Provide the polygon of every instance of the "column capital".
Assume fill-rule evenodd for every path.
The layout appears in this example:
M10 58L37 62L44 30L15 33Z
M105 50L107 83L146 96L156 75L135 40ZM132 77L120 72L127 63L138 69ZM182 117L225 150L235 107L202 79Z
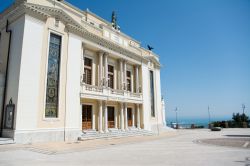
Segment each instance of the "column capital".
M139 69L141 65L137 64L134 65L134 66Z
M109 54L110 53L104 52L104 56L108 56Z
M100 50L98 52L99 55L104 55L106 53L104 51Z

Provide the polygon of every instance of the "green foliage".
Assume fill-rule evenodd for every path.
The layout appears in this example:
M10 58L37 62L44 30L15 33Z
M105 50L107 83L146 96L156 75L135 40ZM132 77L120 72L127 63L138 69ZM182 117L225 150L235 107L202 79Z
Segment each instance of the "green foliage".
M238 114L233 113L233 115L232 119L236 122L238 123L243 122L248 122L249 120L249 118L246 114L242 113L244 114L236 113Z
M214 127L231 128L235 128L250 127L250 121L248 116L247 115L243 113L244 114L237 113L233 113L232 120L224 121L220 121L212 122L212 124Z

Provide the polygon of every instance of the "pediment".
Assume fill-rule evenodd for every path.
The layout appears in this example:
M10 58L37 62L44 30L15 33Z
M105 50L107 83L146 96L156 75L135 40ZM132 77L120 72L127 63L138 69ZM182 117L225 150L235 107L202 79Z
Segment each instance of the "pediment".
M84 28L81 25L68 14L62 9L58 8L54 8L46 6L39 5L35 4L27 3L25 5L27 9L29 9L33 11L35 10L35 11L47 16L48 17L52 17L56 18L65 23L65 25L70 24L75 26L79 28Z

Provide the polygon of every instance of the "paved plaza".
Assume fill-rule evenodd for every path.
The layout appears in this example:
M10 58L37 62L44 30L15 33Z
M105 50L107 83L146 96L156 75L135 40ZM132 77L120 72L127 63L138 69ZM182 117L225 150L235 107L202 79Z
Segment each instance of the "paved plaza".
M206 129L199 130L187 130L169 131L158 136L131 137L127 138L102 140L68 143L55 143L24 145L0 145L0 165L3 166L30 166L49 165L54 166L58 165L62 166L79 165L79 166L86 165L94 166L101 165L113 166L124 165L135 165L133 166L143 165L186 166L210 166L245 166L250 165L250 148L249 144L250 140L250 129L224 129L220 132L212 132Z

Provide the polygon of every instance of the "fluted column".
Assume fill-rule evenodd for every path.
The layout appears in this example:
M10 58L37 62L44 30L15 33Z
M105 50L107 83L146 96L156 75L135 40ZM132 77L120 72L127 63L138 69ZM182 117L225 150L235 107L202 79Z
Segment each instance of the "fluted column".
M103 52L99 52L99 75L98 84L99 86L103 86L103 55L104 53Z
M92 110L92 130L96 130L95 125L95 113L93 109Z
M104 105L104 131L107 132L108 132L108 112L107 107L107 103L105 100Z
M120 103L120 127L123 132L124 130L124 104L122 103Z
M135 125L135 109L132 109L132 126L134 129Z
M104 56L104 60L105 70L104 68L105 72L104 70L105 78L105 84L103 85L108 86L108 54L105 53Z
M124 106L124 116L125 126L125 130L128 130L128 118L127 114L128 116L127 111L127 103L125 103Z
M139 67L140 66L136 65L135 70L135 79L136 87L136 91L134 92L139 93Z
M103 111L102 102L103 101L99 100L99 118L98 129L101 134L103 131L103 126L102 128L103 120L102 122L103 116Z
M123 61L121 60L119 61L120 65L120 75L119 86L120 84L119 89L122 90L123 90Z
M140 105L138 103L136 108L137 110L137 128L140 129Z
M82 44L82 51L83 55L82 53L81 64L81 77L80 75L81 80L79 81L83 82L84 68L84 55L85 53L84 44Z
M118 123L117 110L115 108L114 112L115 118L115 128L118 128Z
M127 90L127 64L125 63L127 63L124 59L123 70L123 79L124 85L123 83L124 87L124 90Z

